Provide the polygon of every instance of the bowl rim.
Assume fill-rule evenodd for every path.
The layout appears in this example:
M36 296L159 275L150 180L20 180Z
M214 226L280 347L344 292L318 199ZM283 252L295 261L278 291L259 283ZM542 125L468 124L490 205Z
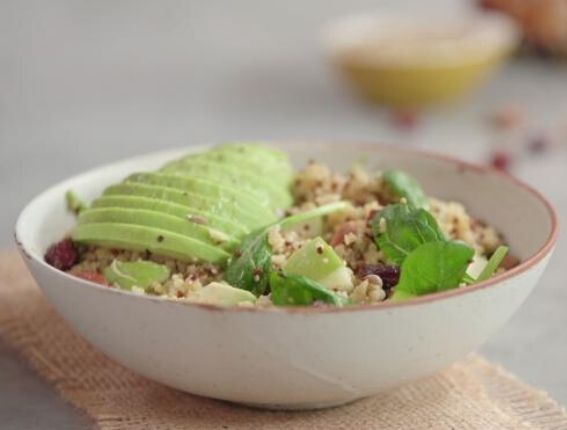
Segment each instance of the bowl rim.
M455 165L459 172L472 172L483 175L487 174L496 176L526 191L538 200L546 210L551 224L550 232L543 244L535 253L515 267L480 283L426 295L399 302L386 301L375 304L366 304L344 307L272 307L238 306L228 307L219 305L180 301L162 297L136 293L102 285L77 277L48 265L45 261L27 250L18 233L22 228L22 219L25 212L41 197L62 184L79 176L91 174L98 170L138 158L137 156L125 158L116 162L103 164L58 182L38 194L25 205L18 216L14 231L14 237L18 250L25 260L32 261L57 275L73 281L83 288L95 288L102 292L125 295L134 299L148 300L160 303L198 308L210 311L301 314L306 315L345 313L361 311L383 311L420 305L453 298L496 286L509 279L514 278L528 271L552 252L559 236L559 218L555 207L541 192L510 174L490 167L467 161L445 154L420 148L406 148L399 145L358 141L324 140L274 140L257 142L270 145L301 146L301 145L342 146L348 145L357 151L362 150L372 152L377 150L394 152L402 155L406 154L415 155ZM179 147L178 151L169 149L151 152L140 156L145 158L174 152L193 151L212 146L212 143Z

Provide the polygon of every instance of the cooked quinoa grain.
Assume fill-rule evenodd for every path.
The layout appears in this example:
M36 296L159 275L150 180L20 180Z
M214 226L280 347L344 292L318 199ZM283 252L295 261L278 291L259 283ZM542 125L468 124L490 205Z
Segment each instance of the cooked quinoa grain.
M349 203L347 208L330 214L324 218L306 222L292 228L284 229L277 225L268 229L266 238L271 254L269 265L273 271L283 271L291 256L316 237L321 237L344 262L345 266L337 286L328 287L337 296L353 304L375 304L388 299L400 276L400 268L389 263L383 251L378 248L374 235L372 223L376 215L388 205L396 203L407 204L407 199L398 197L387 184L380 172L371 172L361 166L355 166L345 174L335 172L329 166L313 161L296 173L291 186L294 205L285 211L285 215L296 215L334 202L345 201ZM148 261L164 265L169 269L170 275L165 281L154 282L144 290L136 287L131 290L182 301L196 301L205 287L212 284L224 282L224 268L217 264L194 262L188 262L156 255L148 251L133 251L107 248L96 246L83 246L79 248L79 261L68 271L78 276L88 273L103 274L115 261L122 262ZM430 212L447 238L465 242L473 248L477 256L488 257L503 243L503 238L495 229L468 213L465 207L458 202L429 198ZM210 228L210 236L219 246L231 240L230 231ZM203 215L187 214L186 220L206 229L212 221ZM269 289L255 300L255 307L274 307ZM314 250L324 265L329 263L324 246L319 244ZM506 270L519 262L512 256L508 256L500 270ZM258 266L252 274L254 281L260 282L265 270ZM241 257L243 250L232 250L234 259ZM383 232L386 226L383 218L377 228ZM240 306L252 306L254 303L243 301ZM321 300L316 300L314 306L325 305ZM161 236L156 240L163 241L165 237ZM275 213L284 213L276 208Z

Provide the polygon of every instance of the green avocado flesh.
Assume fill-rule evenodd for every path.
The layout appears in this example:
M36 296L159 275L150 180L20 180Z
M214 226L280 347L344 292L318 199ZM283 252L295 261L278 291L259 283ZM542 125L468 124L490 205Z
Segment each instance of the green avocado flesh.
M222 242L215 238L214 231L208 227L159 212L150 211L145 209L103 208L99 208L83 212L79 217L79 222L83 225L94 223L115 223L128 224L152 227L159 225L161 229L191 237L195 239L213 246L217 245L227 249L233 249L238 243L237 238L222 234L227 238ZM216 237L221 236L217 234Z
M159 173L137 173L126 178L125 183L139 183L175 189L185 192L202 195L220 201L235 201L240 207L247 208L252 207L258 209L253 212L260 211L261 215L269 218L273 216L272 210L269 207L269 202L264 198L259 198L241 191L231 186L218 183L213 181L209 181L198 178L181 176L170 175Z
M138 209L146 209L159 212L177 217L186 220L194 218L210 228L232 235L240 239L245 235L249 233L250 229L230 219L226 219L221 216L208 213L207 214L202 210L172 202L150 198L137 196L101 196L92 203L92 208L115 208Z
M241 208L236 201L227 199L218 200L204 195L185 192L180 190L139 183L124 183L112 186L105 190L103 195L117 195L124 196L133 195L154 198L190 206L208 213L217 214L231 219L235 219L248 228L253 230L276 220L275 214L273 217L265 218Z
M189 261L200 260L216 263L222 263L229 257L229 253L217 246L212 246L192 238L157 228L136 225L113 223L91 223L78 225L72 235L73 239L79 242L88 243L116 249L128 249L140 251L148 251L153 254Z
M170 277L170 270L167 266L148 261L122 262L115 259L111 265L104 269L104 275L107 281L112 285L116 285L123 289L130 290L136 287L141 288L145 290L152 286L153 282L164 282Z
M243 236L254 230L270 224L277 220L277 211L288 208L293 201L290 191L293 171L286 154L276 149L260 145L238 143L224 145L200 154L192 154L167 164L157 171L132 174L121 183L111 185L87 208L81 211L77 226L72 234L73 239L82 243L114 248L145 251L185 261L203 261L224 264Z
M225 164L231 164L249 172L253 171L269 180L278 186L283 187L288 187L290 183L293 173L291 167L287 168L283 163L277 160L271 160L261 156L252 158L248 154L230 151L222 152L217 151L203 154L193 154L181 159L180 164L184 164L189 163L195 160L203 160Z
M293 203L293 199L288 190L279 187L252 171L246 171L230 164L223 164L218 162L201 159L197 159L184 163L172 163L160 170L160 172L171 175L205 177L213 177L220 182L226 183L234 187L238 187L247 193L253 194L259 197L268 199L271 208L275 209L288 207Z

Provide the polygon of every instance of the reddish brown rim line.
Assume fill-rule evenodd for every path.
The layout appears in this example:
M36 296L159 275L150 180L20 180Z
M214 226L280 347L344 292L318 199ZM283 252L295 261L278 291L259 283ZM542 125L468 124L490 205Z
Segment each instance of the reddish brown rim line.
M387 301L370 305L360 305L342 308L328 307L284 307L270 308L248 307L224 307L215 305L176 301L165 298L143 295L133 294L129 292L106 287L76 277L52 267L26 250L15 233L15 241L21 253L27 258L47 268L56 272L61 276L68 277L89 288L93 287L114 294L123 294L133 298L175 305L197 307L205 310L231 312L251 312L303 314L337 313L376 310L377 311L428 303L467 294L496 285L502 281L509 279L527 271L544 258L551 252L557 240L559 233L559 222L556 210L546 197L529 185L507 173L501 172L488 167L461 160L451 156L419 148L401 148L395 145L364 142L350 143L338 141L325 141L303 140L298 139L290 141L274 141L264 142L277 146L290 146L317 145L321 146L336 145L346 145L355 146L360 149L373 151L378 148L402 154L417 154L431 159L435 159L454 164L463 172L470 171L477 173L494 175L499 176L530 193L544 205L550 217L551 223L551 231L543 245L536 253L516 267L481 283L466 287L436 293L400 302L391 302ZM193 148L189 147L189 151L210 145L197 145Z

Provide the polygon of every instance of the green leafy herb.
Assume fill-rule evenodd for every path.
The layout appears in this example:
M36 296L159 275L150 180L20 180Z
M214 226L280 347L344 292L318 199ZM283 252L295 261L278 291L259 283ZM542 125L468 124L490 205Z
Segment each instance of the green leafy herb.
M433 216L426 209L412 207L406 204L393 204L386 207L375 215L372 224L373 231L377 245L391 262L400 265L409 254L420 245L430 242L445 241L446 239Z
M89 207L74 191L70 190L66 192L65 197L68 209L74 213L78 214Z
M134 287L146 289L150 287L155 282L163 282L168 279L170 275L170 271L167 266L148 261L123 262L115 259L108 267L104 269L104 276L110 284L117 284L120 288L130 290Z
M499 246L490 258L486 265L482 271L477 278L475 282L482 282L492 277L501 264L508 252L508 247L504 246Z
M259 230L253 232L246 236L236 252L234 257L229 263L225 273L225 280L232 286L250 291L257 296L261 295L267 292L269 285L269 275L271 268L271 261L272 251L267 238L267 233L269 229L279 225L282 228L288 228L300 223L335 212L342 210L350 205L346 202L336 202L305 212L294 215L286 218Z
M311 305L316 301L320 301L337 306L344 306L348 300L332 292L322 285L306 277L299 275L284 274L274 270L270 275L271 295L272 301L275 305L282 306L306 306Z
M393 300L402 300L417 296L438 292L458 287L474 254L474 250L464 243L452 241L439 241L422 244L410 253L402 263L400 280L394 291Z
M235 287L250 291L257 296L264 294L267 290L268 286L268 276L271 266L271 261L272 251L267 238L266 229L263 228L246 236L228 266L225 273L225 280L231 285Z
M429 209L429 202L419 183L416 179L402 171L393 169L384 172L383 179L391 191L399 197L405 198L410 205L419 208Z

